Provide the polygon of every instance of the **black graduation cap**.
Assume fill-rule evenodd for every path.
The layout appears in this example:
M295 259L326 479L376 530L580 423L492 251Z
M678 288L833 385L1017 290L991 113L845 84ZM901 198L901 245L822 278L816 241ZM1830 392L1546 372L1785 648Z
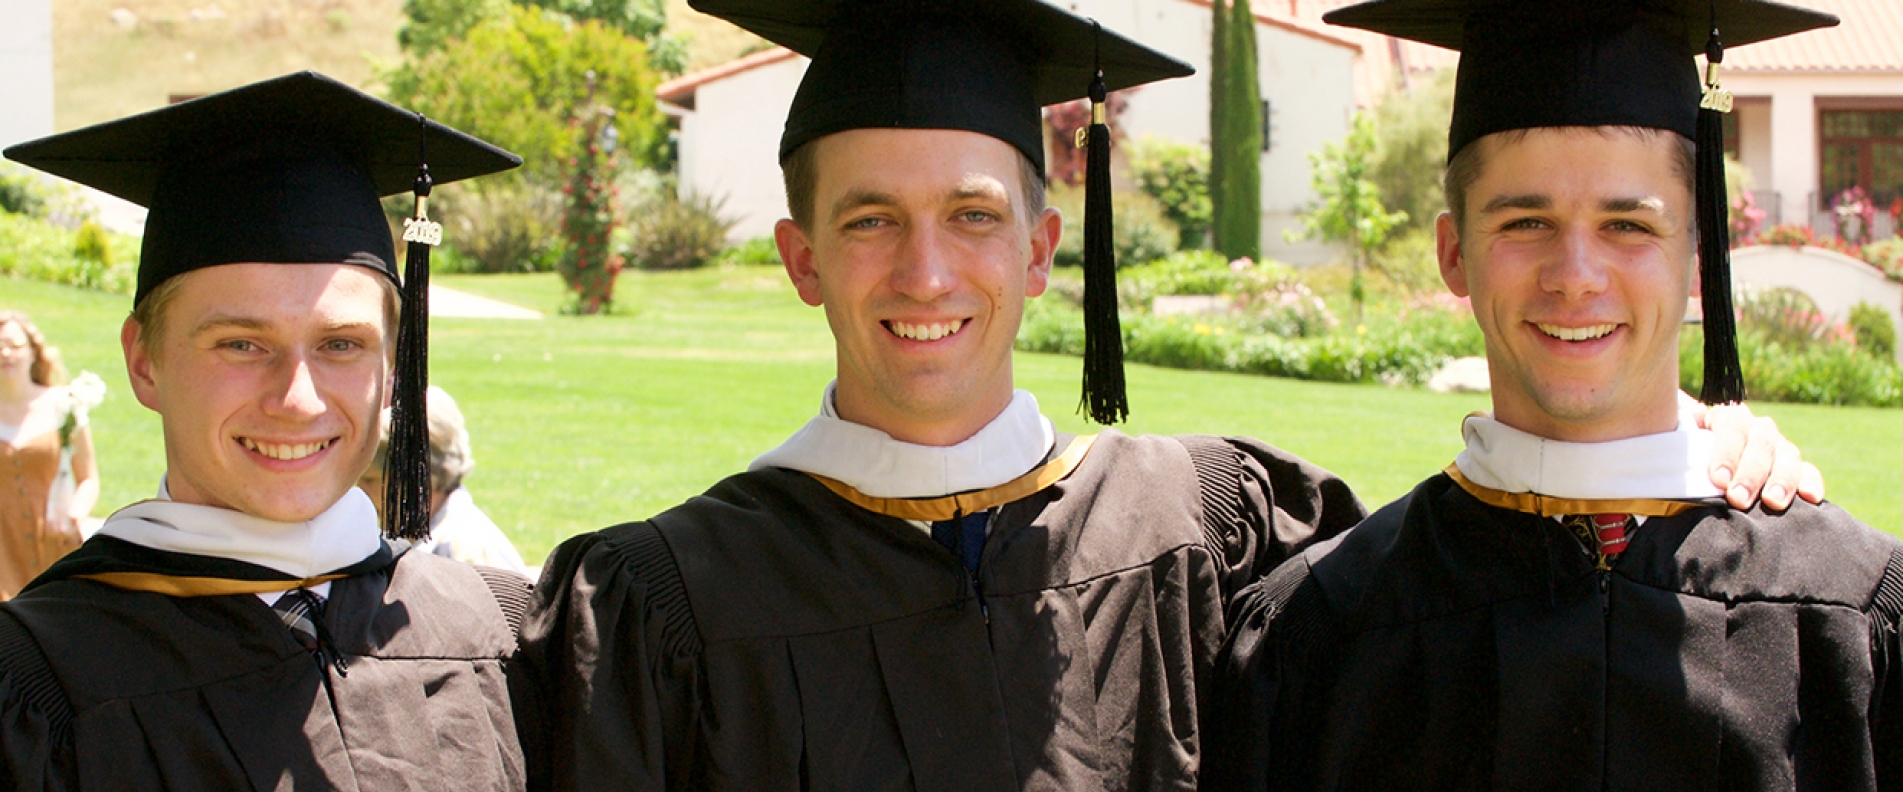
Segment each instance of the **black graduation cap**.
M375 269L403 287L405 308L398 338L389 503L402 504L387 528L403 539L426 537L429 500L424 390L427 386L427 295L428 247L440 241L440 226L428 221L424 204L431 186L514 168L522 162L516 155L313 72L301 72L7 148L5 157L148 207L134 305L166 279L201 268L234 263L349 263ZM404 276L397 272L390 226L381 208L379 197L408 191L418 195L417 217L405 223L409 250Z
M956 129L984 133L1014 146L1042 170L1045 163L1040 107L1089 96L1094 103L1093 122L1087 135L1085 246L1085 400L1095 421L1108 424L1126 416L1110 227L1108 131L1101 108L1106 92L1194 73L1192 67L1041 0L689 0L694 9L721 18L812 59L791 106L779 152L782 160L806 143L836 132L864 128Z
M1632 126L1673 131L1693 140L1697 146L1696 201L1705 331L1705 379L1701 399L1708 403L1741 401L1745 394L1736 350L1729 270L1727 196L1724 178L1721 114L1731 109L1731 96L1719 86L1718 71L1725 45L1734 47L1837 24L1834 16L1769 0L1373 0L1324 14L1328 23L1363 29L1461 51L1448 147L1450 159L1471 142L1499 131L1558 126ZM1709 73L1701 80L1694 59L1706 54Z

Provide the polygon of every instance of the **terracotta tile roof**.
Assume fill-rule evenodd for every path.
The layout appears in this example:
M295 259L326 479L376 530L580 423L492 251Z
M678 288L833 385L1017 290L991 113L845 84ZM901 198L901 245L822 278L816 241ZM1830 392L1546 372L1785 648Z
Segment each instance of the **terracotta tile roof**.
M713 67L679 77L663 83L656 88L656 98L666 102L690 106L695 92L701 85L790 58L797 54L786 48L775 46Z
M1793 4L1837 15L1843 21L1837 26L1755 44L1727 52L1724 65L1727 71L1752 72L1903 72L1903 3L1896 0L1784 0Z

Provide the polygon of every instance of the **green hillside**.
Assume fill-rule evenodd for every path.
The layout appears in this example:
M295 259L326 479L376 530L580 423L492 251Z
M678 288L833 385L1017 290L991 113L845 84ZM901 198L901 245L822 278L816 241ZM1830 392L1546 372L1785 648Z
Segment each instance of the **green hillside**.
M395 37L402 20L402 0L55 0L54 6L55 124L60 132L164 106L172 96L209 93L298 70L314 69L356 86L372 88L378 65L394 63L400 56ZM721 21L691 11L684 0L669 0L670 27L689 39L689 69L700 69L731 59L760 46L760 40Z

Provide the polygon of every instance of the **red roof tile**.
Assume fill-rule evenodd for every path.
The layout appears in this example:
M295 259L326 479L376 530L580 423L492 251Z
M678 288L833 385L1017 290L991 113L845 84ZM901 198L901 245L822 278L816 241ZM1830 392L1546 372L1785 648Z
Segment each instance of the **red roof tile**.
M1793 4L1837 15L1843 20L1838 26L1809 32L1726 51L1725 71L1754 72L1903 72L1903 3L1896 0L1784 0Z

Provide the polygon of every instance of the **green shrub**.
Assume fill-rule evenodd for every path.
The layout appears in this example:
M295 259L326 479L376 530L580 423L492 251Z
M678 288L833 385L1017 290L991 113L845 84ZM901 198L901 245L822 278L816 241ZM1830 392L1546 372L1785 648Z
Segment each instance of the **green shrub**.
M771 235L751 238L739 244L728 247L718 257L718 262L723 266L780 266L782 262L775 239Z
M1205 244L1214 214L1209 193L1209 150L1201 144L1183 143L1147 135L1126 147L1131 176L1140 190L1158 201L1168 219L1175 223L1179 232L1178 247L1182 249L1199 248Z
M0 213L0 276L31 279L121 294L131 294L136 283L137 260L135 239L104 233L104 251L99 259L76 256L78 232L67 230L47 221L19 214Z
M1408 293L1439 292L1442 288L1436 251L1436 235L1431 224L1425 228L1411 228L1388 240L1384 245L1372 252L1370 262L1371 268Z
M658 197L635 206L627 217L628 239L624 257L630 265L644 269L685 269L704 266L727 247L727 236L736 221L721 214L724 200L698 194L678 197L673 190L663 190Z
M26 168L10 163L0 163L0 210L12 213L39 217L44 215L47 202L47 189L41 180L34 176Z
M456 186L438 210L438 199L432 199L432 217L446 223L445 246L431 256L432 269L439 271L483 273L553 272L563 253L560 226L563 203L557 192L520 180ZM442 263L437 263L440 254L453 251Z
M1876 267L1892 280L1903 282L1903 237L1891 237L1891 238L1863 246L1860 251L1862 259Z
M1119 268L1146 264L1169 255L1177 249L1178 230L1165 216L1162 207L1155 199L1139 192L1118 192L1113 197L1113 248ZM1080 266L1083 261L1084 235L1083 222L1085 197L1083 189L1054 184L1049 191L1049 204L1059 209L1063 216L1063 231L1054 259L1057 266Z
M1735 307L1739 315L1738 324L1740 328L1749 328L1759 334L1768 342L1794 350L1807 348L1823 337L1830 328L1828 319L1809 296L1792 289L1775 288L1771 289L1739 289Z
M1754 328L1741 328L1738 338L1739 357L1749 400L1885 407L1903 407L1903 370L1888 360L1880 360L1858 351L1853 345L1842 343L1811 344L1796 348L1773 341L1768 334ZM1703 381L1702 328L1691 326L1681 335L1680 387L1690 393L1698 393Z
M108 268L112 262L112 254L107 233L103 227L89 220L83 223L76 231L74 237L74 256L78 259L97 263Z
M1854 335L1857 348L1872 356L1885 361L1894 361L1896 351L1896 329L1890 315L1882 309L1868 303L1859 303L1851 309L1847 322Z
M1420 312L1412 320L1383 323L1365 333L1327 335L1308 338L1284 337L1266 333L1249 323L1263 321L1252 316L1158 317L1127 313L1123 317L1125 361L1176 368L1216 370L1327 381L1414 384L1422 382L1453 357L1480 354L1479 332L1469 316L1453 311ZM1031 303L1016 344L1023 351L1080 355L1083 333L1080 311L1063 301L1037 300Z

